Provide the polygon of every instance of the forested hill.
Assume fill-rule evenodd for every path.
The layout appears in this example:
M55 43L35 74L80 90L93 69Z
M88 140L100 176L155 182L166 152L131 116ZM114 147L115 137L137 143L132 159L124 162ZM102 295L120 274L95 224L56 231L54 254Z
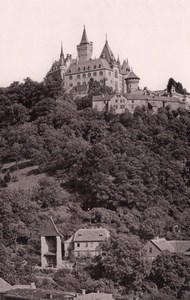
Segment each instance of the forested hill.
M91 262L91 268L69 274L62 272L54 278L56 284L66 289L86 288L88 290L100 289L124 294L130 290L143 291L145 285L149 291L159 290L160 298L145 298L152 299L182 299L183 293L189 291L188 281L190 274L190 265L189 260L178 255L163 254L150 270L142 261L140 253L144 243L155 236L165 237L169 239L190 239L190 116L188 111L181 109L174 111L161 109L153 114L142 108L137 108L132 116L130 112L120 115L98 113L89 107L92 94L81 101L74 101L72 95L57 95L52 87L27 79L22 85L16 82L7 88L0 89L0 153L2 169L5 163L14 162L18 168L20 161L27 160L33 166L38 166L38 173L47 175L36 186L29 190L24 189L14 190L9 187L13 179L12 169L1 174L0 209L0 276L12 283L16 281L30 281L33 273L33 266L40 263L40 234L45 218L51 215L65 237L69 236L82 226L104 226L111 231L112 238L104 247L105 252L104 261L99 258Z

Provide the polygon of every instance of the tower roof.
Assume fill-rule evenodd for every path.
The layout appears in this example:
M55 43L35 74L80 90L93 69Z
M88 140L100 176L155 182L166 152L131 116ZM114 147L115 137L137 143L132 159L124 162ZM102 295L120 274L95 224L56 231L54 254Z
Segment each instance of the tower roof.
M46 222L45 228L44 229L42 233L42 236L62 236L61 233L60 234L56 226L57 225L55 225L53 220L51 216Z
M126 80L131 79L136 79L140 80L140 78L131 70L129 74L126 78Z
M86 32L85 25L84 28L81 40L80 45L83 44L88 44L89 43Z
M61 41L61 51L60 56L64 56L63 51L63 46Z
M108 44L108 41L106 40L104 47L101 53L100 58L104 58L110 63L113 61L115 61L115 57L114 57L113 53Z

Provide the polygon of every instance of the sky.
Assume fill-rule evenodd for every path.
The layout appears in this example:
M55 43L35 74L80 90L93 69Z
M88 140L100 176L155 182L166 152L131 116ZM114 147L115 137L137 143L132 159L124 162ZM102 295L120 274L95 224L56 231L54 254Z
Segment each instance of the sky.
M134 72L141 78L140 83L141 88L147 87L152 90L165 89L170 76L181 83L190 92L190 0L185 0L0 0L0 87L7 86L14 81L21 81L29 76L32 80L42 81L52 64L53 59L59 59L61 43L62 40L64 54L70 53L75 58L77 54L76 47L80 42L84 25L85 25L88 39L93 42L93 58L99 57L107 35L109 45L115 56L120 58L121 62L127 58Z

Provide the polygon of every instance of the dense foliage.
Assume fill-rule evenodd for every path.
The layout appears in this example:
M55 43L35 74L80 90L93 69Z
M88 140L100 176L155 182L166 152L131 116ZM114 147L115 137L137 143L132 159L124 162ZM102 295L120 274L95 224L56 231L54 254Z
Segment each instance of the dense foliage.
M10 190L9 185L13 178L11 169L1 175L0 208L0 276L12 283L16 281L31 281L35 265L40 263L40 233L45 219L51 214L65 237L70 235L81 226L103 226L111 230L111 238L103 247L103 255L92 260L81 269L77 268L70 273L63 270L54 275L55 284L69 290L84 288L90 291L95 290L113 291L123 294L132 291L146 294L147 299L167 299L168 295L177 299L188 299L189 287L188 279L190 264L189 260L174 254L162 254L151 267L144 263L141 251L145 242L156 235L172 239L190 239L190 178L190 116L188 111L181 109L174 111L167 109L160 109L155 115L143 108L137 108L133 115L129 112L119 115L98 113L88 106L93 93L97 93L100 88L96 83L91 88L91 94L85 99L74 101L72 94L55 97L49 85L27 79L22 85L16 82L7 88L0 89L0 150L1 164L13 161L17 164L24 159L30 160L31 165L39 165L39 172L45 172L47 176L33 190ZM174 230L177 224L179 230Z

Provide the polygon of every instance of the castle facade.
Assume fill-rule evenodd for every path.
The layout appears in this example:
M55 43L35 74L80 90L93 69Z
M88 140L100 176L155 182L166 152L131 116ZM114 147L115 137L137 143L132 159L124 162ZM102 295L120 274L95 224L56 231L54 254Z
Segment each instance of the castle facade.
M74 91L76 95L84 96L88 90L88 85L91 78L99 82L103 85L110 87L112 87L113 91L119 92L124 94L131 91L138 89L139 79L130 68L128 60L124 60L121 65L119 58L116 60L106 38L105 44L103 48L99 58L92 59L93 47L93 43L89 42L86 31L85 26L84 28L81 40L79 45L77 45L77 51L78 55L76 59L72 59L71 55L64 56L62 46L61 47L60 59L54 62L47 76L56 76L56 74L60 74L63 80L65 89L67 92ZM126 78L128 80L125 82Z

